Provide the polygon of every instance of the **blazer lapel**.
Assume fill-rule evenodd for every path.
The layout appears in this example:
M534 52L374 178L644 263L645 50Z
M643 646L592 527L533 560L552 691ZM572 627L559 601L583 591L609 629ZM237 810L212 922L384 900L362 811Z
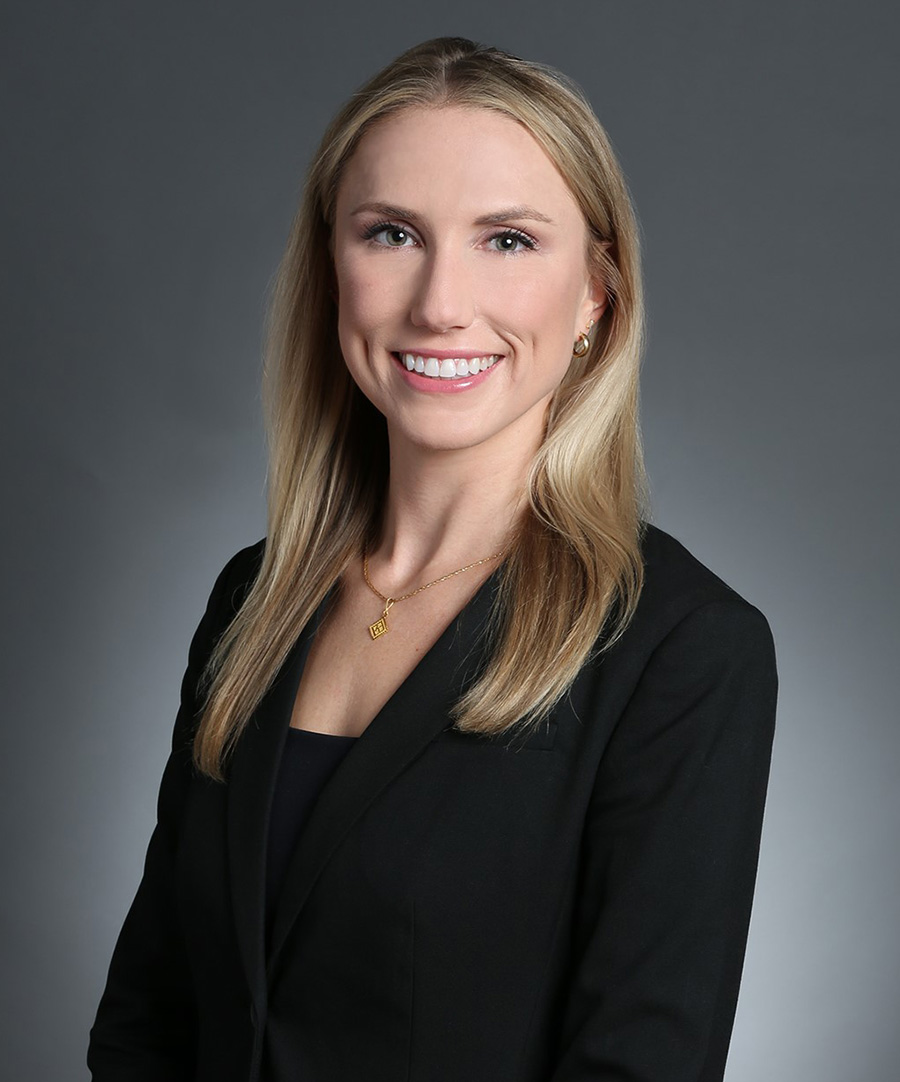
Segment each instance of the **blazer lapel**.
M323 788L303 829L289 865L275 913L267 971L271 976L287 937L327 861L358 818L403 769L417 757L438 734L452 723L448 712L466 685L474 678L481 661L480 640L498 581L498 571L494 571L357 740ZM284 727L288 724L299 676L290 682L291 698L266 708L272 719L278 710ZM271 768L265 779L265 804L272 784ZM253 868L257 883L264 878L262 866ZM257 846L263 844L257 823Z

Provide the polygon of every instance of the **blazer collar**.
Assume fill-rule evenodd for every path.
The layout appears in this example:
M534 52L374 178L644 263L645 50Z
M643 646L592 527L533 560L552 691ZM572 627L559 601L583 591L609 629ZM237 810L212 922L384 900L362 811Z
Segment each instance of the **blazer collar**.
M275 913L267 959L265 939L265 880L269 811L282 751L302 671L328 598L302 632L270 688L254 712L236 748L228 784L227 826L231 889L238 940L251 991L258 1007L287 937L325 865L358 818L388 785L452 722L448 710L475 677L482 661L481 639L499 581L496 569L374 718L326 782L307 819L287 870Z

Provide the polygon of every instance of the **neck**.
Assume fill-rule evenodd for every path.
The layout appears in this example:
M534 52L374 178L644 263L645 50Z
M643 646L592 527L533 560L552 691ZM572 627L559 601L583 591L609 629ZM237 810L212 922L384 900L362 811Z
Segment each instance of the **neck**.
M391 465L389 486L380 539L372 555L377 555L380 579L404 586L490 556L504 548L526 502L526 479L533 449L526 455L481 447L450 451L422 450L392 435L390 443ZM484 565L483 578L497 564Z

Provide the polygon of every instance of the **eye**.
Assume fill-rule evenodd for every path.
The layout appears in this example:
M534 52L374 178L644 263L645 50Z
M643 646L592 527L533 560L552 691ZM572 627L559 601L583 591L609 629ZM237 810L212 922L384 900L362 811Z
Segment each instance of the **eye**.
M523 231L514 229L509 229L495 234L489 238L489 242L497 251L507 254L516 254L524 250L535 250L538 246L534 238Z
M382 222L371 226L364 232L364 239L374 241L378 244L389 247L404 247L414 242L414 237L407 229L394 223Z

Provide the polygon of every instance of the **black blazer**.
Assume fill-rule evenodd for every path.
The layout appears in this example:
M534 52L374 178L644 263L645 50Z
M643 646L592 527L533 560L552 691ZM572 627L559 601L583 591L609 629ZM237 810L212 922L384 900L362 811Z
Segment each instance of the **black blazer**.
M120 935L91 1036L88 1058L95 1082L247 1082L711 1082L722 1078L738 990L754 884L775 714L777 679L772 636L766 618L667 534L650 525L643 542L647 578L635 619L613 650L585 666L569 695L528 741L480 738L451 731L448 711L478 663L477 637L499 577L494 573L348 752L320 794L290 863L267 951L264 936L264 882L268 808L295 694L314 627L304 631L238 744L225 786L195 775L189 765L198 676L214 641L237 609L259 565L264 541L239 552L221 572L193 641L142 881Z

